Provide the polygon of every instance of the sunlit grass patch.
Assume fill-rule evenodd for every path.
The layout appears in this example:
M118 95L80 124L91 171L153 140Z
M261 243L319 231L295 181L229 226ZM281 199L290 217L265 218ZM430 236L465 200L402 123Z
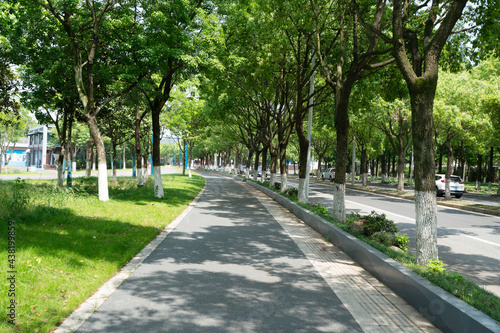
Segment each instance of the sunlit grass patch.
M97 178L74 179L73 188L57 188L54 181L0 181L0 218L6 227L8 221L14 221L16 229L15 253L16 285L16 326L9 324L4 314L0 321L0 331L27 332L49 332L146 245L167 225L187 207L204 185L204 179L196 174L191 178L176 174L163 176L165 199L153 198L153 183L151 179L142 187L138 188L135 178L119 178L116 184L109 183L110 201L100 202L97 196ZM7 294L9 281L5 280L1 282L0 307L6 309L10 300ZM7 227L0 234L0 246L7 249ZM5 272L9 271L6 254L0 262L0 271Z

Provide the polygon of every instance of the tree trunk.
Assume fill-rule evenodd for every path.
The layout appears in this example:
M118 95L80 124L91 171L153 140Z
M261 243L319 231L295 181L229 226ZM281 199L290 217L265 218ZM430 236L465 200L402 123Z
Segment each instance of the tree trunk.
M256 181L258 180L258 171L260 159L260 151L257 150L255 154L254 168L253 173L253 180Z
M437 237L437 207L435 189L435 162L434 158L435 154L433 116L433 105L435 90L437 82L437 76L435 82L427 82L426 86L423 82L420 90L410 89L411 102L412 108L412 131L414 139L415 163L415 198L416 220L416 256L418 264L427 264L429 260L438 260Z
M161 132L160 117L161 110L164 106L160 104L156 104L152 111L152 120L153 136L152 159L153 172L154 182L154 194L155 198L164 198L164 192L161 174L160 143L161 138L160 136Z
M135 148L137 179L137 184L138 188L143 186L142 165L142 155L140 137L140 124L141 120L139 116L139 112L137 112L136 120L135 125Z
M266 146L263 148L262 155L262 169L261 178L261 182L265 182L266 178L267 164L267 160L268 146Z
M489 191L491 191L491 187L495 177L495 171L493 166L494 154L494 146L490 147L490 153L488 175L488 185Z
M454 153L453 148L451 144L449 144L447 148L447 168L445 178L445 199L447 200L451 200L450 181L451 181L452 167L453 155Z
M477 156L477 161L476 180L476 190L480 190L481 189L481 185L482 167L482 156L483 155L479 154Z
M87 142L86 153L86 168L85 175L86 177L90 177L91 175L92 159L93 151L93 141L91 137Z
M309 142L307 138L304 133L303 122L303 117L299 116L295 124L297 137L299 142L299 175L298 198L299 202L307 203L308 199L306 193L306 187L307 167L307 158L309 146ZM295 112L300 112L299 110Z
M362 179L362 186L366 187L367 185L367 162L368 164L367 157L367 153L366 149L362 146L361 147L360 167L360 172Z
M63 186L64 184L64 163L66 152L66 147L63 145L61 145L61 149L60 154L58 160L58 170L57 186Z
M122 169L125 170L126 168L126 144L125 142L123 143L122 152L123 153L122 158L123 164Z
M98 169L98 181L99 201L108 201L109 199L108 185L107 172L107 165L105 148L103 139L98 128L95 116L87 115L89 128L94 142L96 146L97 153Z
M250 179L250 171L251 163L253 156L253 150L251 149L249 149L248 156L246 163L245 177L246 179Z
M349 98L352 86L346 84L343 88L336 91L336 96L335 125L337 136L337 151L335 179L333 201L333 217L336 221L345 222L346 213L345 212L345 197L346 171L348 155L349 116L348 115L348 110Z
M386 169L386 156L385 151L381 156L381 183L385 183Z
M275 182L276 184L277 167L278 161L278 147L276 146L271 146L270 150L271 160L270 173L271 171L270 182L269 186L272 188L274 184Z
M286 161L286 144L280 143L280 152L279 150L280 158L280 169L281 185L280 190L283 194L287 189L288 188L287 179L288 169Z
M403 149L398 155L398 166L397 164L398 180L397 191L401 192L404 191L404 172L405 160L406 150Z
M116 172L117 166L117 153L116 144L112 143L112 159L113 163L112 168L112 177L114 183L118 182L117 181L117 170Z

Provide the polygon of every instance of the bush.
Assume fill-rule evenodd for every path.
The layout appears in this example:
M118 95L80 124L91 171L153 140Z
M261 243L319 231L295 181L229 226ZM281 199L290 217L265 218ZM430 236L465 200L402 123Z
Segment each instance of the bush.
M273 188L276 190L280 190L281 188L281 183L276 182L273 184Z
M298 200L298 189L294 188L290 188L285 191L285 195L286 195L295 200Z
M387 219L386 214L379 214L373 211L369 215L365 216L363 220L363 228L365 236L370 236L378 232L384 232L394 234L397 232L397 228L393 221Z
M408 236L402 235L396 233L394 236L396 241L394 245L398 247L404 251L407 251L408 249L407 245L410 243Z
M374 241L378 242L386 246L390 246L395 245L396 241L396 238L394 234L392 234L382 231L378 232L376 232L371 235L371 239Z

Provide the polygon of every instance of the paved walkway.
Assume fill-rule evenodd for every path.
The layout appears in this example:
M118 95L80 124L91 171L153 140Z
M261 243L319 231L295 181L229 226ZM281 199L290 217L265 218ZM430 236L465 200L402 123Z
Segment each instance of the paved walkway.
M188 332L440 332L409 305L290 213L264 195L247 184L211 174L203 174L207 181L206 187L189 212L174 222L157 238L67 320L56 332Z

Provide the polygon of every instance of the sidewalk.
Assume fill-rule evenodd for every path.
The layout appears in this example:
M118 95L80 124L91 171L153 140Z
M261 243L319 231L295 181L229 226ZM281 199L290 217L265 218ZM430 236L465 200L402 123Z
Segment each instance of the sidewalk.
M439 331L413 308L361 268L348 257L318 235L289 212L260 192L246 184L223 177L201 173L207 178L207 185L196 203L188 213L168 228L162 235L133 260L142 262L132 262L61 325L57 332L224 332L435 332ZM116 285L125 279L115 291L112 285Z

